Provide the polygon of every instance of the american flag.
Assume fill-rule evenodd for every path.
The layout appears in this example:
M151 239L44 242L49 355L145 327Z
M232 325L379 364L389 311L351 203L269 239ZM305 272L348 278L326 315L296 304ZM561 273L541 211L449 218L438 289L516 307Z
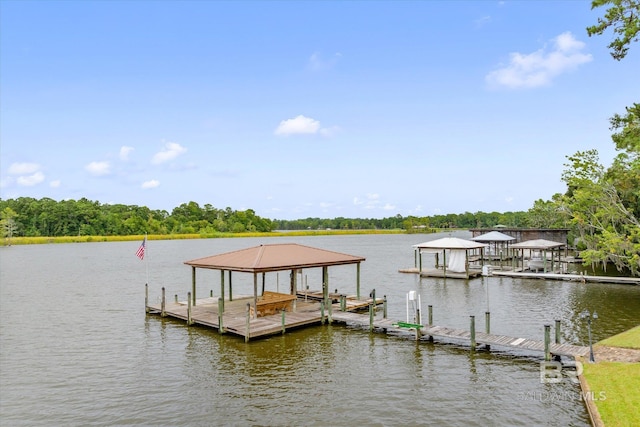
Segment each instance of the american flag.
M136 253L136 256L143 260L144 258L146 246L146 235Z

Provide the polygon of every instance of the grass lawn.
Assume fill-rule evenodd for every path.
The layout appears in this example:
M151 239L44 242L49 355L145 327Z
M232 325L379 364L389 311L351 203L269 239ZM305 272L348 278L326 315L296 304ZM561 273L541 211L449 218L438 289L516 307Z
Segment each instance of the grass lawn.
M600 345L614 347L631 348L636 349L640 349L640 325L627 331L598 342L596 345Z
M591 364L585 362L583 374L588 383L593 395L597 409L603 422L606 427L640 426L640 411L636 408L640 400L640 363L600 362Z
M609 427L628 426L640 426L640 411L636 408L640 400L640 363L610 362L600 362L596 363L583 363L583 374L592 392L598 412L605 426ZM627 331L598 342L595 346L602 346L640 349L640 325Z

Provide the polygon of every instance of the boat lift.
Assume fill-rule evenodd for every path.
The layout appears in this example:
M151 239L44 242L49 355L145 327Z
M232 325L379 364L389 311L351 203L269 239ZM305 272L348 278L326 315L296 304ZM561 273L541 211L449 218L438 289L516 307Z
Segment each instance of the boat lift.
M417 292L412 290L406 296L406 322L399 321L393 324L394 326L402 328L410 329L414 329L416 332L416 339L420 338L421 334L420 329L424 327L421 323L421 301L420 296ZM414 312L411 318L410 316L410 311Z

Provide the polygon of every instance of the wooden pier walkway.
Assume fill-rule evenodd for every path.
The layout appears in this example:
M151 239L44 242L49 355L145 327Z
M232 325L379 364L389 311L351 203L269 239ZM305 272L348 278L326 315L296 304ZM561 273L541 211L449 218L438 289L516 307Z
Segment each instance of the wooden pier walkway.
M615 284L640 285L640 277L599 276L576 274L548 272L542 273L532 271L512 270L506 269L502 270L493 268L490 275L495 276L549 280L554 280L573 281L585 283L606 283ZM401 273L406 273L419 274L423 277L443 277L442 273L434 274L430 270L424 269L420 272L418 268L404 268L397 271ZM465 274L447 273L446 277L454 279L459 278L466 279ZM477 270L471 270L475 273L470 274L473 278L478 276L482 273Z
M477 344L496 346L539 352L545 352L545 342L537 340L476 332L475 339ZM430 325L421 325L420 331L423 339L430 337L435 337L464 342L469 345L471 344L471 332L467 330ZM368 314L341 312L333 313L332 321L362 328L370 328L370 318ZM589 355L589 347L566 344L560 344L550 343L549 349L551 354L560 356L585 357ZM398 326L398 322L387 319L374 319L372 328L395 334L409 334L412 330Z
M586 283L586 282L619 284L640 285L640 277L629 277L607 276L596 276L575 274L555 273L542 273L502 270L493 270L491 275L498 276L504 276L518 278L531 278L547 280L555 280L574 281Z

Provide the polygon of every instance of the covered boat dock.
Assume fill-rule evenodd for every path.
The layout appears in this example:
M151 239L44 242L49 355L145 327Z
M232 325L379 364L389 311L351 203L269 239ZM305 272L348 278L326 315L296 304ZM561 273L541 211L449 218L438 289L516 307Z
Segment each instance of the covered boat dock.
M561 262L561 251L564 247L566 251L566 243L551 241L543 239L535 239L513 244L511 246L512 249L516 250L518 255L515 258L514 271L518 270L522 271L526 270L535 271L541 270L545 273L553 272L560 270ZM528 259L528 263L525 266L525 259Z
M263 245L196 259L184 262L192 269L192 285L186 301L167 302L163 287L162 303L149 306L147 294L146 312L186 320L188 324L198 324L216 328L221 332L231 332L249 338L282 332L286 329L309 324L321 324L335 303L340 311L350 311L368 308L370 304L382 304L383 300L372 295L367 299L360 299L360 265L366 258L292 243ZM329 294L329 280L328 267L355 264L355 295L335 292ZM220 270L220 298L197 298L197 273L198 269ZM300 290L296 278L302 269L321 269L322 289L317 291ZM233 297L232 272L253 274L253 296ZM281 271L290 271L288 292L274 292L265 289L265 274Z
M482 273L481 268L483 263L485 244L455 237L447 237L431 241L424 242L413 246L415 253L417 271L421 276L432 277L444 277L469 279ZM435 266L432 268L423 268L423 254L435 254ZM472 263L481 263L477 268L473 268ZM442 261L439 260L442 255Z

